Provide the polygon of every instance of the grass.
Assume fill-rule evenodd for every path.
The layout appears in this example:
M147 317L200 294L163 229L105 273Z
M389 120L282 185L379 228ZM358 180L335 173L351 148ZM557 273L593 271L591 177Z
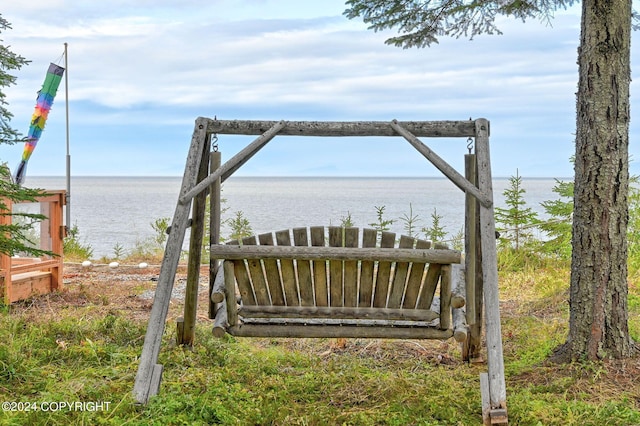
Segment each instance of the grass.
M473 425L481 423L479 375L487 366L462 364L456 342L348 339L346 347L338 347L332 339L286 339L212 338L208 321L201 319L197 328L196 345L191 349L175 346L172 322L166 331L159 361L165 368L160 394L145 406L135 406L131 393L148 316L148 305L131 296L155 284L147 281L121 282L108 273L98 282L88 273L69 274L66 294L45 296L0 311L0 400L34 404L31 411L0 411L0 424L9 425L352 425ZM640 425L640 359L559 365L546 362L553 350L566 339L568 311L568 270L567 266L532 265L501 272L502 320L510 425ZM640 292L636 282L630 282L630 333L640 341ZM60 408L59 402L85 402L85 410ZM90 410L89 402L109 402L108 409ZM173 321L182 306L172 306L169 314Z

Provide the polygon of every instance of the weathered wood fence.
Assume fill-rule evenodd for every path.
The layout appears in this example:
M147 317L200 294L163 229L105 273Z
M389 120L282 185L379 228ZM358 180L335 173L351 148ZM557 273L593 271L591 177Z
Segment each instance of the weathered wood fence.
M212 257L210 261L210 318L215 319L214 334L222 334L314 337L344 335L355 337L424 337L426 332L409 331L417 325L437 319L438 325L426 334L441 339L453 336L463 343L463 358L468 359L480 358L483 322L486 330L487 372L480 376L484 424L507 423L506 393L499 308L493 193L489 149L489 122L484 119L463 121L379 122L255 121L197 118L195 125L179 196L166 247L134 388L134 397L142 404L159 391L163 367L157 363L174 280L187 227L191 226L191 234L184 316L178 324L178 341L182 344L193 344L196 316L197 294L207 194L211 194L210 236ZM358 247L314 244L314 227L307 230L311 243L273 244L265 234L239 245L220 245L220 185L277 135L344 137L373 136L402 137L466 194L465 211L465 254L464 269L455 265L461 261L446 250L427 250L421 242L404 249L402 239L399 247L374 248L366 240ZM434 295L426 295L422 305L408 308L419 288L406 282L413 268L404 265L427 265L441 265L439 312L424 304ZM458 172L421 141L420 137L473 138L475 152L465 155L464 175ZM393 263L399 284L395 287L392 280L384 305L375 301L375 291L370 306L362 306L359 301L370 298L367 280L355 287L343 284L350 281L347 276L368 274L374 262L378 275ZM258 135L255 140L223 164L217 149L210 153L213 134ZM296 273L296 303L279 303L293 298L294 290L281 281L276 287L269 279L277 273L284 277L288 263ZM329 274L328 288L314 284L323 280L310 274ZM342 277L341 293L331 283L332 270L335 278ZM237 287L243 302L238 306L235 292ZM314 292L327 290L326 307L323 296ZM294 231L294 238L302 238L302 230Z

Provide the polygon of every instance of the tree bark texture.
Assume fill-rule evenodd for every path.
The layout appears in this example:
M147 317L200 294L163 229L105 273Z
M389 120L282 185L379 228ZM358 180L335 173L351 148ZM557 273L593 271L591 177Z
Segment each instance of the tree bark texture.
M578 57L579 71L579 87L577 97L577 118L573 239L570 297L570 329L566 348L572 360L585 359L594 360L610 357L618 358L629 356L633 346L628 332L627 285L627 241L629 173L628 166L629 118L631 0L583 0L582 15L581 40Z

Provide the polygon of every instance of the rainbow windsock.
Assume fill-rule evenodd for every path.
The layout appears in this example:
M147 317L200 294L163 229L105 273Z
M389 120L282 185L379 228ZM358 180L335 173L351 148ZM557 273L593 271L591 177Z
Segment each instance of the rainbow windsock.
M22 159L15 173L14 180L17 184L21 185L25 180L27 163L37 144L43 131L49 112L51 108L65 69L55 64L51 63L47 72L42 88L38 93L36 107L31 119L31 122L25 144Z

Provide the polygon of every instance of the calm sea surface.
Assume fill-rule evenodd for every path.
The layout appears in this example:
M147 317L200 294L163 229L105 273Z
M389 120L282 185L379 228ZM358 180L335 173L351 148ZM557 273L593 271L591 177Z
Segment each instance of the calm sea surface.
M418 228L431 226L434 209L442 217L441 224L449 234L456 234L462 227L464 216L464 194L445 178L355 178L283 177L278 178L232 177L223 184L223 196L227 219L238 211L242 211L256 233L271 231L300 226L340 224L341 220L349 215L356 226L366 226L376 221L376 206L385 206L384 218L396 220L391 229L400 234L403 230L402 217L409 216L411 210L418 219ZM127 250L152 237L154 232L150 224L160 217L173 218L182 177L72 177L70 213L72 225L77 225L81 241L93 248L95 258L114 255L114 247L120 245ZM556 180L551 179L523 179L524 195L527 205L544 217L540 202L558 198L552 190ZM28 177L24 186L47 189L66 189L65 177ZM509 186L508 179L495 179L494 184L494 198L497 206L504 207L503 191ZM223 235L228 235L228 228L223 227Z

